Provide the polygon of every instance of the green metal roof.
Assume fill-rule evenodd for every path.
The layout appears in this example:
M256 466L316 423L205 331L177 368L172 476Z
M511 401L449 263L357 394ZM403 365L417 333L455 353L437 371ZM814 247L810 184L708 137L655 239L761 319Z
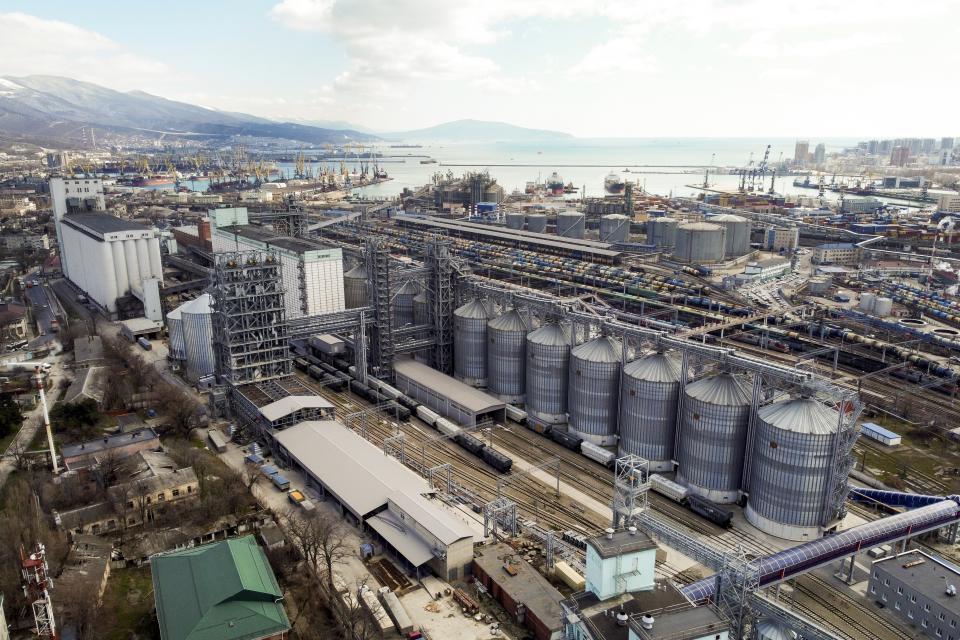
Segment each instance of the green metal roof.
M265 554L251 535L152 557L151 563L157 613L162 640L255 640L289 629L290 625L281 601L282 594Z

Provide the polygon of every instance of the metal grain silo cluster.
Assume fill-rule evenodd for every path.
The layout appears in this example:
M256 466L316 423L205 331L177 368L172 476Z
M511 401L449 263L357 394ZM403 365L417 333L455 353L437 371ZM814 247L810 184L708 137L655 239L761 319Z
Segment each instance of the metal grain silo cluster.
M622 357L622 344L610 336L601 336L571 349L568 388L568 418L569 430L585 440L601 446L616 444L619 409L619 393Z
M474 298L454 311L454 373L455 377L472 386L482 387L487 385L487 323L493 315L492 304Z
M675 260L694 263L707 262L717 262L723 260L725 253L725 229L720 225L702 222L680 224L677 228L676 241L672 256Z
M346 308L356 308L366 306L369 300L367 274L365 267L362 264L355 267L344 274L344 296Z
M758 410L755 422L748 486L749 496L744 514L748 521L762 531L790 540L805 540L819 537L822 526L838 517L826 496L835 488L831 486L841 416L837 410L808 396L767 404Z
M618 451L619 455L633 454L649 460L650 470L656 472L668 472L673 470L674 444L682 362L674 355L658 352L633 361L623 367L620 395L619 432L620 436Z
M487 341L488 391L503 401L512 404L524 403L526 383L525 369L526 357L526 338L529 331L528 323L516 309L511 309L489 321L487 325Z
M731 373L721 373L688 384L683 391L680 439L677 445L678 481L689 486L694 493L718 503L732 503L738 501L743 469L745 448L751 410L751 391Z
M708 223L722 226L725 230L724 252L726 257L740 257L750 252L751 222L743 217L731 214L722 214L709 218Z
M599 239L604 242L615 243L624 243L628 241L630 229L630 218L621 214L612 214L601 217L599 231Z
M526 411L532 419L548 424L561 424L567 421L567 391L571 345L571 336L569 328L557 323L544 323L544 325L528 334L526 340Z

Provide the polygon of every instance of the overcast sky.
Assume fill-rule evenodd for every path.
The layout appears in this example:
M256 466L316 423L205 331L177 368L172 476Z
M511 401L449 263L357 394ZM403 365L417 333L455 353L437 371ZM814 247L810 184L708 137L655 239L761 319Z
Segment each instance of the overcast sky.
M658 0L565 2L561 0L219 0L116 3L0 0L0 75L55 74L91 81L121 90L137 89L210 107L282 119L343 120L380 130L412 129L464 117L566 131L579 136L935 136L960 134L960 91L958 87L960 3L955 0Z

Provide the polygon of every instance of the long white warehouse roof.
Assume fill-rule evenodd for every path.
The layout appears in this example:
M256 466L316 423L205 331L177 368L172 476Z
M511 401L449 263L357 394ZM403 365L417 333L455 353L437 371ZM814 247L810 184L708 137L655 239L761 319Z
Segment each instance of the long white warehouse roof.
M472 412L478 414L505 408L505 403L494 397L424 364L411 359L396 360L394 366L396 374L404 376L432 390Z

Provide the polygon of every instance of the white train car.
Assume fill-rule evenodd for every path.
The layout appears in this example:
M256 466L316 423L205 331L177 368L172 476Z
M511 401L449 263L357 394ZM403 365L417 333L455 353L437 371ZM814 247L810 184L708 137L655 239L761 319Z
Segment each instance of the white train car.
M616 459L616 454L610 451L592 443L585 441L581 445L581 452L584 456L611 469Z
M416 407L416 412L417 416L426 423L431 426L435 426L438 419L440 419L440 415L422 404Z
M505 410L506 417L515 422L522 425L526 423L527 417L527 412L507 403Z
M682 504L686 502L689 492L688 488L661 475L657 474L651 474L649 478L650 483L653 490L678 503Z
M438 431L439 431L444 435L450 437L456 436L458 434L462 431L461 427L449 420L441 417L436 420L435 425Z

